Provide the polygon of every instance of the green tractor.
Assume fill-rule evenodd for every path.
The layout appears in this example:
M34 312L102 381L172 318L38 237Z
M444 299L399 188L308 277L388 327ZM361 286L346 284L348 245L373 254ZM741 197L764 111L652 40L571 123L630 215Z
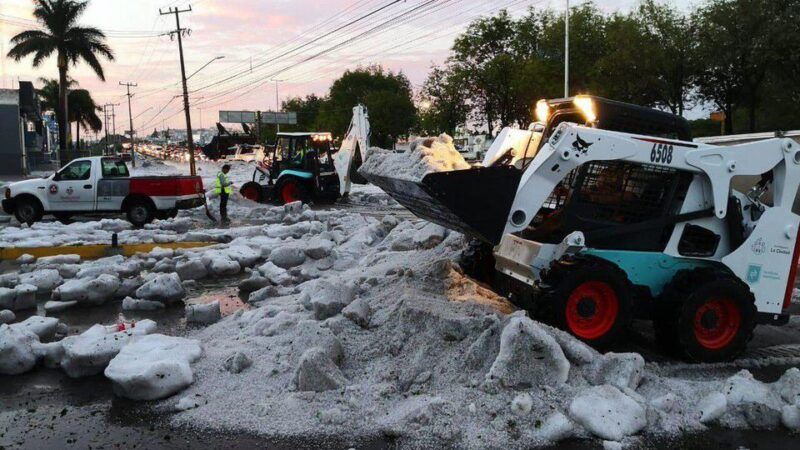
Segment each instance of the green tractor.
M264 160L259 162L254 171L253 179L242 186L240 192L244 197L253 201L264 203L272 202L281 204L299 201L305 202L331 203L336 201L340 194L340 183L334 166L331 145L332 138L329 132L287 132L278 134L277 145L267 152Z

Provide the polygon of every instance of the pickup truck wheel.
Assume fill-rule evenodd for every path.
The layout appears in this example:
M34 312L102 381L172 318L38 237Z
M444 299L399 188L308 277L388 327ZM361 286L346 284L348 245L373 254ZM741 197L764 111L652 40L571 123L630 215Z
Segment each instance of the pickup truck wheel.
M20 223L24 223L30 225L41 220L43 213L42 207L37 201L28 199L22 199L17 202L14 214L16 218Z
M130 204L127 209L127 218L135 227L141 227L153 221L155 217L155 213L150 205L144 202L139 201Z

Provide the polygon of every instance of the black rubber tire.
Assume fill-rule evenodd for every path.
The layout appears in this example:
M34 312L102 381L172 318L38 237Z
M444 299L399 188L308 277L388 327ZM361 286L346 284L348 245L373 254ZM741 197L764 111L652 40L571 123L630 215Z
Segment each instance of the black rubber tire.
M22 224L24 223L30 226L42 219L43 215L43 209L40 203L34 199L24 198L17 200L14 211L15 218Z
M493 286L496 279L495 259L493 251L494 247L490 244L482 241L478 239L472 238L467 245L467 248L462 252L459 260L459 264L464 274L472 278L477 281Z
M278 204L283 204L287 203L284 199L284 189L290 189L289 186L293 185L296 190L296 201L298 200L304 203L308 203L310 200L310 194L305 183L299 179L294 177L284 177L276 184L276 195L275 197Z
M659 346L668 353L679 358L695 362L721 362L733 360L744 352L748 343L752 338L756 323L755 298L745 283L727 272L704 268L700 269L679 271L665 288L657 303L654 324L656 340ZM724 347L712 350L699 343L694 328L694 320L697 310L708 300L722 296L730 299L738 310L741 320L740 325L733 339Z
M129 222L133 224L135 227L140 228L154 220L156 216L154 209L149 203L142 201L134 201L129 204L126 209L126 216Z
M258 182L251 181L244 184L240 189L240 194L244 197L256 202L260 203L264 201L264 195L262 186ZM244 194L249 191L257 193L254 198L249 198Z
M543 272L539 287L541 294L536 302L537 308L536 314L553 325L566 331L595 348L605 349L622 339L628 332L633 316L633 287L624 271L612 263L596 257L576 255L563 258L552 263L550 268ZM570 326L567 317L567 313L569 298L578 287L590 281L600 282L612 289L617 301L617 311L610 328L601 335L590 338L578 335Z
M71 213L61 212L56 212L58 213L53 213L54 218L63 224L68 224L73 223L71 219L72 215Z

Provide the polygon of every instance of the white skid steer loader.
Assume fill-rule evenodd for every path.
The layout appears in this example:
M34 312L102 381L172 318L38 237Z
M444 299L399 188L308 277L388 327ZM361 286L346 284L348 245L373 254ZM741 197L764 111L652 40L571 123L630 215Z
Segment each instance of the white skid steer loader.
M381 187L418 216L462 232L483 242L466 249L462 266L467 273L488 283L536 316L549 321L591 344L602 348L623 336L633 317L653 319L659 344L676 354L693 361L721 361L733 359L744 350L757 323L781 325L788 321L798 259L798 215L791 211L800 185L800 145L790 139L775 139L726 147L691 142L686 121L670 114L595 97L580 97L542 102L536 107L539 121L528 130L503 130L487 153L483 167L429 174L418 182L365 174L367 180ZM758 180L747 193L731 189L732 178L742 176Z

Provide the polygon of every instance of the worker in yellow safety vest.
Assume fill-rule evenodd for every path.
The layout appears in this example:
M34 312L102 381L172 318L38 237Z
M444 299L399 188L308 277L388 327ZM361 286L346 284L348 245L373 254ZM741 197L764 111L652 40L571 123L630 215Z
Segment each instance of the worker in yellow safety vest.
M220 201L220 216L222 222L229 222L227 215L227 205L228 199L232 191L232 183L227 176L227 175L230 170L230 165L225 164L217 175L215 182L214 192L219 195Z

